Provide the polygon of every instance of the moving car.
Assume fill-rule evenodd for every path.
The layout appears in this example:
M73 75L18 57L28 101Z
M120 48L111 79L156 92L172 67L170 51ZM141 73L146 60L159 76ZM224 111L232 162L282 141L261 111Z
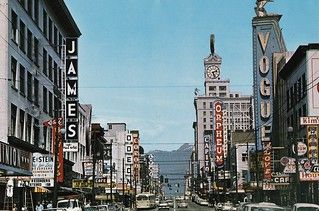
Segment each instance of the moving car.
M82 211L82 207L83 207L82 203L77 199L66 199L62 200L59 200L57 203L57 208L62 208L67 210L68 211Z
M279 206L274 203L265 202L261 202L259 203L249 203L243 206L243 211L285 211L285 208Z
M184 200L178 200L177 203L177 207L180 208L187 208L188 207L188 203Z
M318 211L319 209L319 205L315 204L307 203L297 203L293 205L292 210L293 211Z
M158 206L158 210L166 209L169 210L170 208L169 203L168 205L167 201L160 201L159 205Z

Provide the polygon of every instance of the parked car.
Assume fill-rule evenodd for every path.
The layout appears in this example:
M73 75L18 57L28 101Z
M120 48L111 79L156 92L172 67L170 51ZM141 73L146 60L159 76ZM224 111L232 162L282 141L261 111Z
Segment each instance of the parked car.
M293 205L292 210L293 211L318 211L319 209L319 205L315 204L307 203L297 203Z

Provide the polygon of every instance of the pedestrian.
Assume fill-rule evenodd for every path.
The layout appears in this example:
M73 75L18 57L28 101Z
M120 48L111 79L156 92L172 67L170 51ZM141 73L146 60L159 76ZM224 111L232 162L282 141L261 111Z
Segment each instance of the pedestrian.
M16 204L14 202L13 206L12 211L18 211L18 208Z
M42 211L43 210L43 206L42 203L38 202L38 204L36 206L36 211Z
M47 209L53 208L52 207L52 201L49 201L47 205Z

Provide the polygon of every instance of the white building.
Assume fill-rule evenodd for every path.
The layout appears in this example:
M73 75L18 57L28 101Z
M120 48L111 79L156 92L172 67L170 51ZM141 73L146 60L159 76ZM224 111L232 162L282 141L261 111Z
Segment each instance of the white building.
M56 112L59 117L63 116L64 94L65 73L64 66L64 47L67 37L80 38L81 33L63 0L46 1L42 0L0 0L0 91L0 142L2 147L10 149L4 152L10 157L8 161L0 160L2 175L31 175L31 160L33 151L45 154L52 152L52 127L47 127L44 123L53 119ZM66 153L64 157L75 163L72 170L78 175L82 173L81 161L88 153L86 148L91 116L91 105L79 105L79 151ZM15 160L13 165L11 160Z

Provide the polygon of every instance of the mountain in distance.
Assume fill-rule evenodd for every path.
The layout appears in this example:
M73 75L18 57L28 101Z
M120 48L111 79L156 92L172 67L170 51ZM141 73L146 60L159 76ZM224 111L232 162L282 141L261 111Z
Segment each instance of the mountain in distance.
M189 170L189 163L193 147L193 144L185 143L176 150L171 151L155 150L148 152L148 154L154 154L154 162L159 165L159 174L164 176L164 182L162 188L163 192L166 197L175 196L180 196L184 194L185 181L184 177ZM169 179L167 183L165 183L165 179Z

